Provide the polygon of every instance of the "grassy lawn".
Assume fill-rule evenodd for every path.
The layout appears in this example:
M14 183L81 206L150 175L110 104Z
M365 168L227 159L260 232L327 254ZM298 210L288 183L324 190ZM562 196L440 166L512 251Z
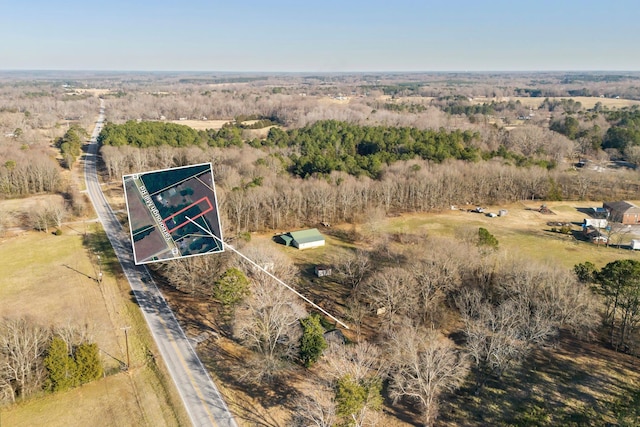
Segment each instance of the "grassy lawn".
M140 394L145 389L152 391L157 379L149 368L143 367L130 372L109 376L78 388L52 395L44 395L3 410L1 418L4 426L59 426L82 425L91 426L179 425L178 420L170 414L164 414L165 407L153 398L153 393Z
M505 206L488 207L487 212L496 212L500 209L507 209L507 216L491 218L479 213L472 213L461 210L419 214L408 214L384 220L381 228L389 232L417 233L447 236L476 233L479 227L484 227L498 239L500 246L507 253L571 268L578 263L589 261L600 267L611 261L623 258L640 259L640 252L612 247L599 246L583 241L577 240L570 235L551 232L551 227L546 223L550 221L572 222L574 231L578 232L585 215L576 209L591 206L590 202L551 202L546 204L555 214L546 216L536 211L540 203L517 204ZM622 243L627 243L633 236L629 235L623 238Z
M14 405L2 408L2 425L21 426L46 425L136 425L159 426L189 425L188 418L177 393L162 363L153 357L157 352L139 308L130 298L128 283L124 280L112 250L105 240L104 233L96 227L90 233L88 239L64 226L62 236L35 232L27 232L4 240L0 245L0 262L2 274L0 278L0 317L14 318L24 316L43 326L86 325L93 340L98 344L108 377L64 393L48 394ZM119 368L126 359L125 342L122 326L130 326L129 341L132 367L128 373L119 372ZM97 253L101 254L102 284L97 283Z

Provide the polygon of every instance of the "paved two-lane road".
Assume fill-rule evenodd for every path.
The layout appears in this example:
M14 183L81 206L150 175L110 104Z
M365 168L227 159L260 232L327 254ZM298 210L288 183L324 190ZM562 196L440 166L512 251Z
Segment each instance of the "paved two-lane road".
M193 425L198 427L205 426L236 427L235 421L211 378L208 374L168 305L145 267L135 265L129 236L122 228L102 192L96 170L97 152L98 148L97 139L104 123L104 101L101 100L100 114L90 140L85 158L85 180L89 196L123 269L171 376L178 389Z

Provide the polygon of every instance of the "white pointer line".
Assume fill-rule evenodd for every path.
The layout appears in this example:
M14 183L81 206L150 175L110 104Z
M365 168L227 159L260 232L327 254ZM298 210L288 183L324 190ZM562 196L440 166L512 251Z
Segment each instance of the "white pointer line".
M259 269L273 279L294 293L312 306L317 309L342 326L347 329L350 329L345 323L341 321L321 307L314 303L306 297L290 286L253 261L229 244L224 242L216 236L204 228L187 216L185 216L186 219L204 231L219 242L233 251L251 264Z

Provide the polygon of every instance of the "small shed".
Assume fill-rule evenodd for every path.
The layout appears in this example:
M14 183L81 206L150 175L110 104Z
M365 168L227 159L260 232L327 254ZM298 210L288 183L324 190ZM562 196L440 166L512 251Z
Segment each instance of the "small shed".
M640 239L632 239L630 244L630 248L633 250L640 250Z
M325 239L316 228L311 229L303 230L288 233L292 240L292 245L300 250L323 246L325 245Z
M314 269L314 272L317 277L331 276L332 272L332 270L330 266L324 265L316 265Z

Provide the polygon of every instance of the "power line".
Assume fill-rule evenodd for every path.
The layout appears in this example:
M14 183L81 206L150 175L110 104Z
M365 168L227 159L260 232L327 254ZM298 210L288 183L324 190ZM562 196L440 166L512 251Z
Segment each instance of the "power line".
M316 304L286 283L246 256L240 252L231 245L222 241L222 240L201 226L190 218L185 216L186 219L204 231L223 245L227 247L234 252L280 284L284 286L315 308L345 328L350 329L347 324L346 324Z

